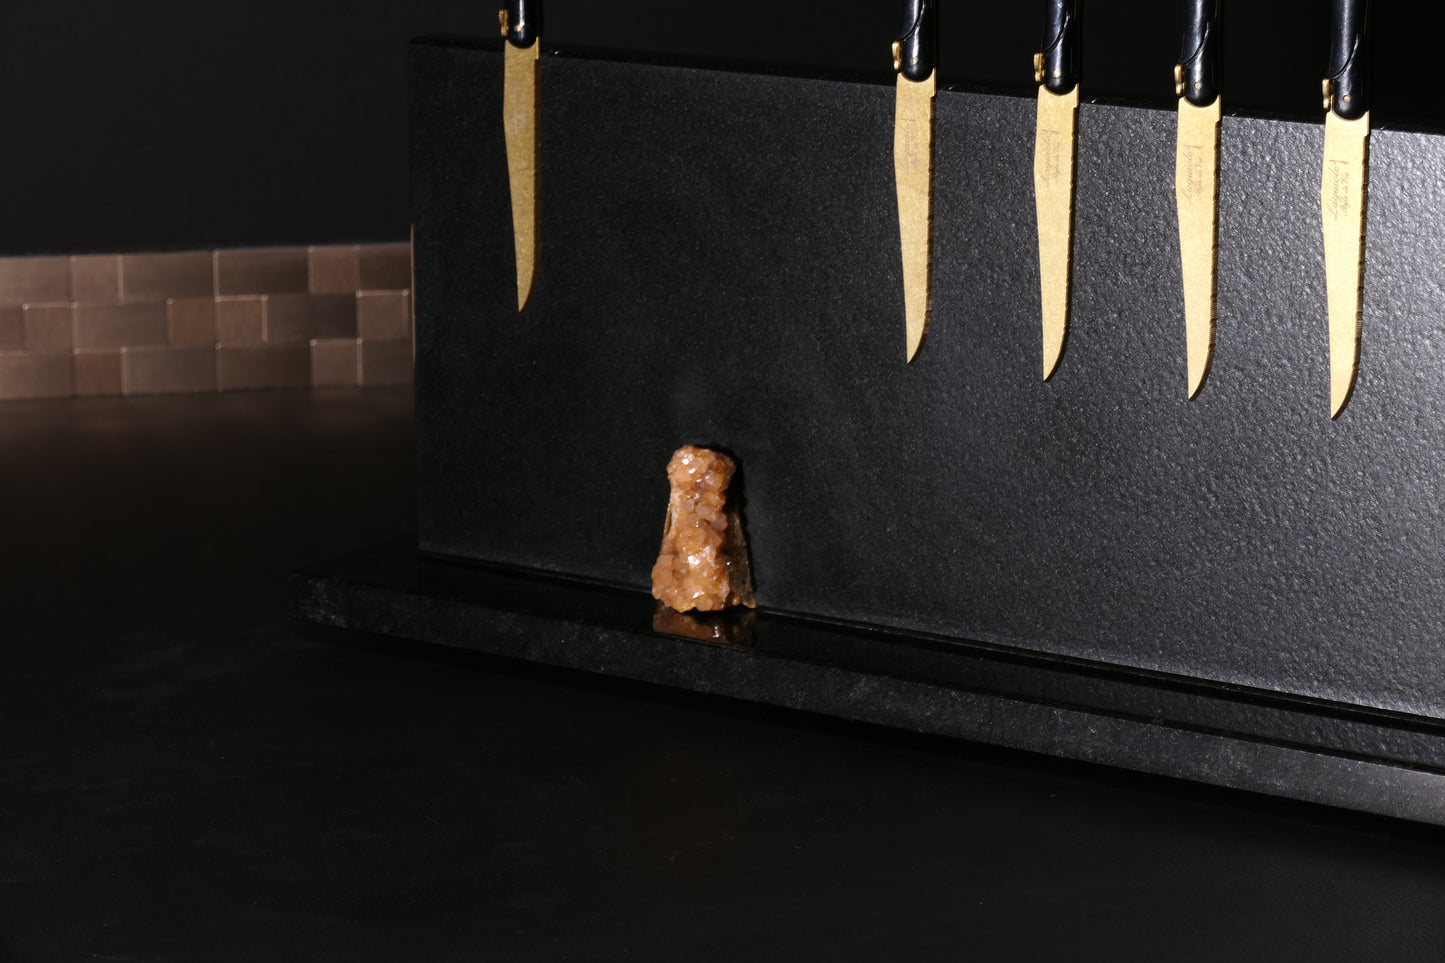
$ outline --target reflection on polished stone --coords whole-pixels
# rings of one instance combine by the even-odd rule
[[[752,643],[752,632],[756,617],[755,610],[739,608],[717,613],[678,612],[660,602],[653,617],[652,627],[657,633],[694,640],[711,642],[742,647],[750,647]]]

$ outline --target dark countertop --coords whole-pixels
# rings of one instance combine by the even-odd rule
[[[1445,835],[1409,825],[650,687],[294,624],[285,618],[288,570],[404,533],[413,525],[413,434],[407,393],[369,390],[6,404],[0,407],[0,504],[6,521],[0,575],[5,660],[0,675],[0,960],[902,959],[1433,960],[1445,957]]]

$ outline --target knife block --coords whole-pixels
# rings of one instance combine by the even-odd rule
[[[296,611],[321,621],[1445,825],[1445,231],[1445,138],[1383,129],[1372,135],[1362,354],[1355,396],[1337,421],[1329,419],[1327,319],[1319,206],[1322,124],[1226,116],[1221,127],[1217,353],[1201,395],[1188,401],[1174,194],[1174,112],[1085,102],[1079,110],[1071,331],[1058,373],[1042,382],[1033,177],[1034,99],[942,88],[936,99],[933,319],[915,362],[906,365],[892,159],[893,85],[544,53],[540,66],[540,270],[529,307],[518,313],[501,105],[501,47],[427,39],[412,47],[412,154],[417,322],[418,540],[296,575]],[[654,631],[647,587],[667,504],[666,460],[683,443],[721,447],[737,457],[760,614],[743,641],[710,644]]]

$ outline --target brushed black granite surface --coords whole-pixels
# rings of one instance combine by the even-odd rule
[[[547,56],[541,61],[541,262],[529,310],[516,313],[496,51],[434,42],[413,47],[413,158],[419,322],[420,543],[424,551],[645,586],[665,508],[667,455],[683,442],[722,446],[738,458],[760,605],[1438,718],[1445,714],[1445,514],[1445,401],[1438,320],[1445,315],[1445,237],[1431,227],[1445,212],[1445,139],[1390,130],[1373,136],[1361,371],[1355,397],[1338,422],[1328,419],[1326,322],[1319,214],[1320,125],[1227,116],[1223,124],[1217,357],[1200,398],[1188,403],[1173,190],[1173,112],[1087,103],[1080,107],[1073,330],[1058,375],[1041,383],[1032,177],[1033,101],[945,89],[937,99],[934,320],[916,362],[905,367],[891,149],[891,86]]]
[[[1036,752],[1445,826],[1445,727],[1418,719],[1141,672],[1110,671],[1076,660],[1027,656],[1011,649],[751,612],[685,616],[662,608],[644,591],[618,589],[517,570],[419,558],[411,538],[309,567],[293,575],[293,613],[309,621],[691,690]]]

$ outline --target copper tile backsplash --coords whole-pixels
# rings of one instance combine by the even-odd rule
[[[71,303],[53,304],[28,304],[23,306],[24,336],[24,348],[29,351],[68,352],[74,348],[74,313]]]
[[[33,302],[59,302],[72,300],[71,259],[66,257],[0,258],[0,304],[17,305]]]
[[[274,248],[264,249],[217,251],[215,257],[215,273],[216,295],[250,295],[294,293],[306,294],[309,290],[309,250],[305,248]]]
[[[125,255],[120,258],[120,278],[121,298],[127,301],[163,301],[168,298],[210,297],[215,294],[214,269],[214,255],[207,251]]]
[[[410,383],[413,348],[410,245],[400,244],[15,258],[0,258],[0,400]]]

